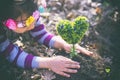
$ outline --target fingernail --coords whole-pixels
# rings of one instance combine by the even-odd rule
[[[75,74],[76,73],[79,71],[75,70]]]
[[[76,62],[76,64],[81,64],[78,62]]]
[[[81,52],[77,50],[77,53],[79,53]]]
[[[93,55],[93,52],[91,52],[90,55]]]
[[[77,67],[80,68],[80,65]]]
[[[70,75],[67,75],[67,77],[70,77]]]

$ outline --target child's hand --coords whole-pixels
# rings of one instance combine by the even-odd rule
[[[55,38],[55,42],[54,47],[59,49],[63,49],[68,53],[70,53],[72,48],[72,44],[69,44],[59,36],[56,36]],[[89,56],[93,55],[93,52],[91,52],[77,44],[75,46],[77,53],[82,53]]]
[[[70,77],[70,73],[77,73],[77,69],[81,68],[80,67],[79,63],[68,58],[61,56],[54,56],[56,57],[52,57],[49,64],[49,68],[54,72],[58,74],[66,77]]]
[[[74,46],[76,47],[76,51],[79,53],[82,53],[86,55],[91,56],[93,55],[93,52],[89,51],[86,49],[82,47],[77,44]]]
[[[77,53],[82,53],[86,55],[91,56],[93,55],[93,52],[89,51],[86,49],[82,47],[77,44],[75,46]],[[64,44],[64,50],[68,53],[70,53],[72,46],[71,44],[66,44],[68,43]]]

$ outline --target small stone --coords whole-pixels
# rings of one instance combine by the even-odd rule
[[[36,74],[32,76],[31,77],[32,80],[36,80],[40,78],[40,75],[38,74]]]

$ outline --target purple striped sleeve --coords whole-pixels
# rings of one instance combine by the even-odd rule
[[[16,57],[15,58],[13,62],[13,64],[17,65],[15,64],[17,64],[17,60],[19,56],[22,52],[22,51],[19,47],[19,50]]]
[[[35,32],[36,32],[44,29],[44,25],[42,24],[40,25],[37,27],[36,27],[32,30],[30,31]]]
[[[10,58],[7,59],[10,60],[14,65],[24,68],[29,69],[34,68],[38,68],[38,65],[35,65],[40,63],[34,59],[32,59],[36,57],[31,54],[29,54],[25,52],[20,48],[18,46],[14,46],[12,43],[11,45],[9,45],[9,49],[7,50],[6,48],[7,51],[5,52],[12,51],[9,53],[10,54],[6,56]],[[13,49],[11,48],[10,47],[13,46]],[[12,56],[17,55],[14,57]],[[33,64],[31,63],[34,62]],[[34,66],[36,67],[31,67]],[[22,55],[21,56],[21,54],[22,54]],[[23,55],[24,55],[24,56],[23,57]],[[11,60],[12,59],[14,60]],[[21,61],[21,62],[20,63],[20,61]]]
[[[6,49],[4,49],[6,50],[2,52],[4,57],[6,57],[10,54],[14,47],[14,46],[11,42]]]
[[[13,44],[8,40],[6,41],[5,41],[0,44],[0,48],[2,48],[0,51],[0,56],[3,56],[9,61],[15,65],[23,68],[39,68],[39,64],[38,66],[39,63],[39,60],[36,60],[36,57],[31,55],[32,54],[29,54],[25,52],[19,47]]]
[[[28,54],[25,60],[25,62],[24,67],[28,69],[31,68],[32,68],[32,61],[34,56],[32,54]]]
[[[41,43],[47,46],[48,47],[53,47],[53,42],[55,42],[54,39],[51,39],[55,36],[54,35],[49,33],[50,32],[47,32],[43,24],[40,24],[40,25],[34,28],[31,32],[31,34],[34,38],[34,39],[40,43]]]
[[[51,39],[53,36],[54,35],[50,35],[46,37],[43,44],[47,46],[49,46],[49,43]]]
[[[48,32],[43,32],[43,33],[35,37],[34,39],[38,41],[40,39]]]

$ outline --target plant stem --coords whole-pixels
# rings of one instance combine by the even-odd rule
[[[70,55],[70,58],[72,58],[77,55],[76,51],[75,50],[75,43],[74,45],[73,43],[72,48]]]
[[[73,53],[75,53],[75,44],[73,44]]]

